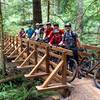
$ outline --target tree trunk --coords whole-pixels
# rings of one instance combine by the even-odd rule
[[[77,16],[76,23],[78,26],[78,31],[79,33],[83,32],[83,15],[82,17],[83,13],[83,0],[76,0],[77,8]]]
[[[37,23],[42,23],[42,17],[41,4],[41,0],[33,0],[33,25],[35,25]]]
[[[47,10],[48,10],[47,13],[48,13],[47,16],[47,22],[51,21],[50,20],[50,0],[48,0],[48,2],[47,7],[48,5]]]
[[[1,0],[0,1],[0,75],[2,72],[2,75],[5,75],[6,69],[4,60],[4,56],[3,52],[4,44],[3,45],[4,40],[2,39],[4,39],[3,34],[3,25],[2,12],[1,4]]]
[[[60,14],[61,9],[60,4],[61,0],[55,0],[54,3],[55,7],[54,12],[55,10],[55,14]]]

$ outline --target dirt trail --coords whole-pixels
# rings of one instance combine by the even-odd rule
[[[73,82],[74,88],[72,91],[71,96],[70,95],[69,99],[65,99],[68,100],[100,100],[100,89],[96,88],[94,84],[93,80],[84,78],[82,79],[77,79]]]

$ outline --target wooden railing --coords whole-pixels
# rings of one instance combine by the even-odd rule
[[[36,88],[40,91],[52,89],[56,89],[68,87],[68,84],[67,77],[70,72],[66,69],[67,65],[66,58],[67,60],[67,55],[73,55],[72,51],[70,50],[59,47],[51,46],[46,43],[37,42],[32,40],[28,40],[24,38],[12,37],[10,36],[5,39],[4,52],[7,56],[9,58],[13,58],[15,59],[11,61],[17,63],[17,68],[32,68],[32,69],[29,73],[25,75],[26,78],[39,77],[43,78],[44,80],[43,84],[40,86],[36,86]],[[87,49],[94,50],[97,52],[97,56],[100,52],[100,47],[91,46],[87,45],[83,45],[83,47]],[[91,54],[84,52],[79,52],[79,54],[87,56]],[[52,58],[56,58],[57,60],[57,62],[50,60]],[[53,68],[51,67],[52,65],[53,67]],[[8,42],[8,46],[7,44]],[[60,75],[59,73],[60,71]]]

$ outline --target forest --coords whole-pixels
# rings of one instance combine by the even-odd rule
[[[50,100],[47,98],[53,95],[57,95],[59,94],[53,91],[42,92],[38,92],[35,87],[35,86],[40,84],[44,81],[43,80],[36,78],[35,80],[33,79],[27,80],[24,76],[24,75],[27,70],[23,71],[23,70],[16,69],[14,65],[8,61],[7,63],[7,59],[3,53],[5,40],[4,39],[4,35],[18,36],[18,35],[20,31],[23,27],[26,31],[30,25],[34,28],[36,24],[36,23],[40,23],[44,25],[48,22],[49,22],[53,25],[54,23],[58,23],[60,28],[64,30],[64,25],[67,23],[71,23],[72,27],[72,30],[76,32],[78,35],[82,44],[83,44],[100,47],[100,0],[0,0],[0,100]],[[11,78],[14,74],[14,79],[9,79],[9,77]]]

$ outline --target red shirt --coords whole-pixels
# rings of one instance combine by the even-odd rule
[[[52,44],[54,44],[58,45],[62,40],[62,34],[64,34],[64,31],[60,29],[57,29],[55,34],[55,28],[50,34],[51,39],[50,40],[50,44],[54,45]],[[58,32],[57,33],[57,31],[58,31]]]
[[[53,28],[51,27],[52,28],[48,28],[45,30],[46,36],[47,38],[50,34],[52,30],[53,32]]]

